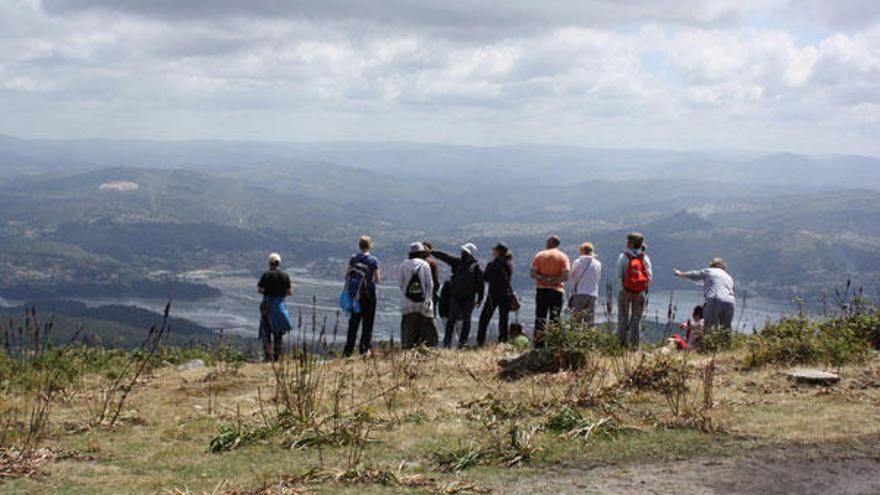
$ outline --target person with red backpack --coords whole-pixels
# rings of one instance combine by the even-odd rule
[[[618,257],[618,272],[622,287],[619,294],[618,313],[618,335],[621,347],[628,347],[632,350],[638,350],[640,341],[641,322],[647,300],[648,290],[653,277],[652,264],[650,259],[646,252],[645,236],[640,233],[634,232],[627,235],[627,250]]]

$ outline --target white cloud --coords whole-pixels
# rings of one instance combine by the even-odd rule
[[[787,24],[775,14],[798,6],[781,2],[605,2],[527,2],[453,1],[440,10],[431,2],[382,2],[372,9],[340,0],[298,3],[301,9],[275,8],[279,2],[196,2],[163,0],[147,2],[61,1],[18,0],[0,5],[0,106],[0,132],[30,136],[209,137],[271,139],[392,139],[490,143],[533,141],[610,146],[686,148],[711,146],[880,153],[877,116],[880,111],[880,31],[875,22],[828,32],[817,37],[803,35],[842,25],[839,11],[810,10],[813,25]]]

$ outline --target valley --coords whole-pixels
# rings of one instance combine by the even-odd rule
[[[390,143],[324,143],[56,141],[9,139],[0,142],[0,298],[12,301],[76,300],[96,304],[125,304],[158,311],[170,297],[178,314],[208,328],[249,336],[255,327],[256,293],[251,289],[269,251],[280,251],[298,283],[293,305],[309,311],[314,298],[320,313],[334,323],[340,275],[359,235],[371,234],[385,273],[378,328],[385,337],[397,330],[395,269],[412,240],[429,240],[440,250],[455,251],[462,242],[475,242],[485,263],[491,245],[502,240],[513,250],[515,263],[514,286],[529,304],[529,261],[549,234],[559,234],[570,257],[584,239],[594,242],[608,280],[627,231],[644,231],[656,271],[650,318],[665,324],[670,291],[681,316],[700,299],[693,285],[672,278],[672,268],[699,269],[713,256],[725,256],[747,309],[739,326],[746,330],[770,317],[799,310],[795,298],[809,311],[819,314],[835,304],[836,291],[858,291],[875,298],[880,287],[880,223],[880,186],[858,177],[880,161],[871,158],[744,154],[734,155],[665,151],[543,147],[488,148]],[[811,179],[792,180],[799,166]],[[531,308],[527,304],[520,317],[529,322]],[[733,177],[722,172],[735,166],[738,171]]]

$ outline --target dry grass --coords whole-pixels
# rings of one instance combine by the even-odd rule
[[[167,366],[132,389],[123,414],[142,421],[120,422],[114,427],[69,434],[62,425],[89,421],[85,398],[73,398],[55,409],[44,446],[82,453],[83,459],[55,459],[44,474],[4,481],[0,490],[15,493],[437,493],[478,493],[492,487],[500,494],[515,469],[520,480],[539,475],[558,463],[592,465],[696,456],[709,452],[730,454],[746,449],[801,442],[815,443],[863,439],[880,434],[880,390],[872,380],[880,375],[880,360],[875,356],[866,364],[842,368],[843,383],[831,390],[793,387],[776,368],[740,371],[741,355],[718,355],[709,409],[705,407],[699,370],[705,362],[687,365],[695,371],[687,381],[686,404],[723,426],[724,433],[706,433],[682,423],[683,429],[669,429],[673,417],[668,398],[662,391],[615,388],[628,364],[601,357],[591,365],[608,367],[600,377],[587,371],[530,376],[514,382],[497,379],[497,361],[511,351],[506,347],[467,352],[431,351],[321,363],[321,398],[313,417],[342,421],[356,413],[370,418],[372,443],[365,444],[355,463],[349,446],[289,449],[280,434],[220,455],[208,453],[208,444],[223,423],[262,424],[284,401],[275,397],[275,375],[270,365],[248,364],[236,373],[218,373],[210,368],[181,372]],[[514,432],[529,432],[521,453],[529,455],[512,463],[518,453],[487,460],[456,474],[434,469],[434,455],[472,444],[485,448],[511,442]],[[553,434],[542,426],[563,407],[574,407],[584,419],[581,428],[612,425],[624,431],[637,427],[639,434]],[[310,471],[312,478],[297,479]]]

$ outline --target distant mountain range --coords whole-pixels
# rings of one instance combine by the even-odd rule
[[[26,140],[0,135],[0,175],[82,171],[119,166],[143,168],[184,168],[215,173],[228,171],[300,168],[322,165],[330,172],[355,168],[391,177],[444,180],[455,178],[481,182],[559,185],[596,180],[680,179],[804,188],[880,188],[880,158],[850,155],[808,156],[789,153],[727,152],[702,152],[642,149],[602,149],[546,145],[518,145],[487,147],[416,143],[327,142],[313,143],[191,140],[183,141],[115,140]]]
[[[850,278],[874,294],[880,286],[880,159],[865,157],[823,157],[644,150],[602,150],[547,146],[474,147],[399,143],[271,143],[211,141],[47,141],[0,137],[0,297],[65,293],[64,287],[121,288],[132,291],[174,283],[174,272],[217,265],[260,270],[266,251],[282,250],[295,262],[335,278],[359,234],[370,233],[377,241],[376,253],[389,262],[403,257],[411,239],[430,239],[440,248],[452,249],[465,240],[477,241],[485,258],[492,243],[503,239],[517,253],[517,284],[527,285],[527,262],[549,233],[560,233],[570,255],[582,240],[593,240],[607,265],[612,264],[628,230],[646,231],[661,288],[688,287],[671,277],[672,268],[696,268],[718,254],[727,258],[742,287],[758,294],[819,300],[823,291]],[[179,284],[175,289],[196,298],[204,288]]]

